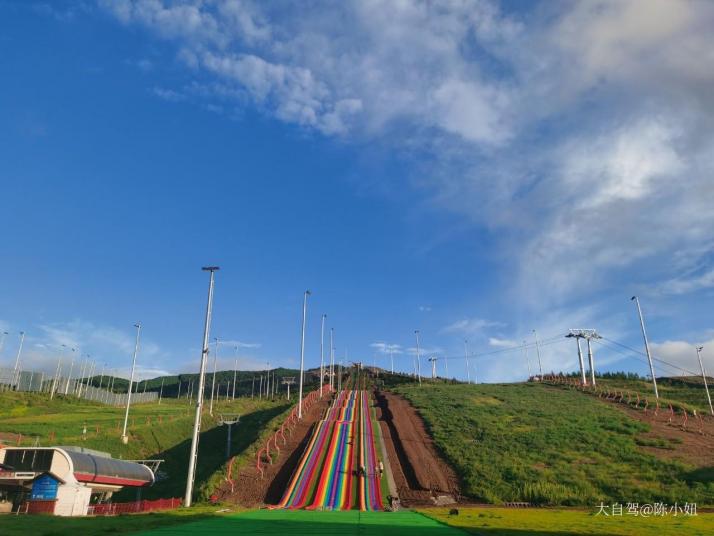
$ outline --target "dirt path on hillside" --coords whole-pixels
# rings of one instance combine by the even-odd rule
[[[638,438],[655,441],[664,440],[668,446],[663,448],[655,446],[639,446],[643,450],[661,458],[678,460],[699,467],[714,467],[714,419],[710,416],[704,417],[700,425],[699,420],[689,415],[686,427],[682,426],[683,418],[682,414],[677,414],[670,420],[670,411],[660,409],[656,417],[651,409],[646,414],[640,409],[636,409],[625,404],[604,400],[603,402],[610,404],[630,417],[650,425],[652,431],[642,434],[638,434]]]
[[[302,421],[293,429],[292,434],[286,434],[287,442],[285,446],[280,445],[281,450],[278,457],[273,451],[273,465],[265,465],[265,473],[263,479],[257,471],[254,459],[249,463],[244,465],[234,479],[233,493],[229,482],[223,483],[218,494],[220,500],[236,503],[248,507],[253,507],[268,504],[276,504],[280,501],[292,475],[308,442],[315,424],[324,414],[327,407],[332,399],[332,395],[325,395],[323,400],[311,407],[308,411],[304,413]]]
[[[377,416],[383,435],[392,471],[401,503],[406,506],[434,505],[433,497],[444,495],[449,495],[458,498],[458,479],[455,473],[438,454],[432,439],[427,432],[425,425],[415,409],[407,400],[390,392],[376,391],[375,395],[377,402]]]

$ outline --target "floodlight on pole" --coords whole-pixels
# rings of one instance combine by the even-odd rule
[[[305,337],[307,303],[307,297],[311,294],[310,290],[305,290],[304,295],[302,317],[301,337],[300,356],[300,365],[299,388],[298,413],[298,419],[302,419],[302,405],[304,374],[304,359]]]
[[[701,351],[703,350],[703,346],[697,346],[696,349],[701,372],[707,397],[711,415],[714,415],[714,408],[712,404],[712,400],[710,394],[707,381],[706,373],[701,356]]]
[[[632,296],[631,301],[635,301],[637,309],[642,333],[647,357],[648,359],[649,366],[652,379],[654,392],[657,399],[659,398],[658,391],[654,369],[648,341],[644,322],[639,300],[637,296]]]
[[[135,347],[133,355],[131,372],[127,395],[127,400],[122,434],[121,439],[124,444],[128,443],[127,429],[129,412],[130,408],[132,389],[132,383],[134,379],[136,360],[139,347],[139,341],[141,326],[140,322],[133,325],[137,329],[136,334]]]
[[[3,331],[0,338],[0,354],[1,354],[4,344],[6,337],[9,333],[10,332],[4,331]]]
[[[214,265],[213,267],[204,267],[203,270],[210,272],[208,295],[204,327],[204,331],[200,364],[199,379],[199,383],[197,395],[196,408],[189,459],[186,489],[183,503],[185,507],[190,507],[192,503],[192,498],[197,457],[197,452],[201,423],[201,418],[205,380],[206,363],[209,349],[209,337],[211,318],[213,300],[214,278],[214,272],[220,269]]]

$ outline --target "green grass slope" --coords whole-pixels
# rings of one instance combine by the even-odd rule
[[[188,457],[195,407],[182,400],[164,399],[161,404],[155,403],[131,405],[129,424],[130,442],[125,446],[120,440],[125,410],[69,397],[57,397],[50,402],[46,394],[5,392],[0,394],[0,438],[7,433],[24,435],[21,444],[27,446],[37,443],[41,446],[62,445],[75,445],[108,452],[115,458],[130,459],[165,459],[159,470],[165,478],[152,487],[142,490],[142,498],[182,497],[185,484]],[[226,429],[216,424],[220,412],[241,414],[241,421],[232,431],[231,455],[239,455],[250,448],[272,422],[280,418],[289,407],[284,399],[274,401],[240,398],[233,402],[222,400],[215,404],[213,417],[206,411],[203,416],[196,481],[199,498],[206,498],[212,489],[208,482],[215,483],[214,473],[222,471],[225,460]],[[134,499],[133,491],[126,490],[117,499]],[[83,435],[85,425],[87,429],[86,439]]]
[[[676,462],[660,460],[642,451],[636,442],[638,434],[648,430],[648,425],[632,419],[603,402],[578,392],[531,384],[487,385],[425,384],[421,387],[410,383],[393,389],[409,399],[422,415],[438,447],[462,478],[462,493],[474,500],[492,503],[518,501],[554,505],[591,505],[601,502],[649,502],[714,504],[714,482],[709,471],[702,471]]]

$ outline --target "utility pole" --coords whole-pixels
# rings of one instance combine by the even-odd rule
[[[56,373],[52,384],[50,396],[50,400],[52,400],[57,389],[58,385],[61,368],[61,355],[58,361],[58,363]]]
[[[20,374],[19,370],[21,353],[25,337],[25,332],[21,330],[20,335],[20,343],[19,345],[15,363],[13,377],[13,382],[15,385],[16,391],[19,386],[19,379]]]
[[[646,333],[645,326],[641,309],[639,300],[637,296],[632,296],[631,301],[635,301],[637,309],[641,327],[646,353],[648,360],[651,375],[652,379],[654,392],[657,399],[659,398],[658,391],[654,369],[648,341]]]
[[[436,367],[437,357],[432,357],[427,360],[431,362],[431,372],[432,380],[436,380]]]
[[[320,354],[320,398],[322,398],[323,385],[324,373],[324,334],[326,314],[322,314],[321,319],[321,331]]]
[[[468,355],[468,340],[465,339],[464,342],[465,357],[466,365],[467,379],[467,383],[469,384],[471,383],[470,376],[470,371]]]
[[[214,395],[216,379],[217,360],[218,356],[218,346],[219,342],[218,338],[215,338],[215,345],[214,358],[212,380],[211,392],[211,396],[209,410],[209,414],[213,417],[213,411]]]
[[[542,361],[541,363],[540,347],[537,332],[534,328],[533,333],[534,335],[537,354],[539,368],[539,372],[540,376],[539,379],[541,382],[543,378]]]
[[[233,385],[232,396],[232,400],[235,401],[235,394],[237,377],[238,357],[238,346],[235,346],[235,355],[234,372]]]
[[[334,328],[330,328],[330,374],[329,372],[330,378],[330,392],[334,391]]]
[[[448,379],[449,375],[448,370],[448,358],[445,354],[444,356],[445,370],[445,379]]]
[[[302,401],[303,393],[304,371],[304,356],[305,336],[306,320],[307,298],[311,293],[308,289],[304,293],[303,308],[302,321],[301,336],[300,359],[299,395],[298,406],[298,419],[302,419]]]
[[[74,361],[74,356],[75,348],[72,348],[72,355],[71,364],[67,380],[65,387],[65,393],[64,391],[65,396],[67,396],[69,391],[69,382],[70,384],[73,369]]]
[[[190,507],[192,503],[192,497],[197,457],[197,452],[201,422],[201,417],[203,402],[203,394],[205,382],[205,374],[206,364],[209,348],[209,335],[212,309],[214,282],[214,274],[220,267],[204,267],[203,270],[210,272],[210,277],[208,295],[208,300],[205,319],[201,358],[199,376],[199,385],[197,397],[196,409],[189,460],[187,479],[184,501],[184,507]]]
[[[571,329],[566,337],[569,338],[575,338],[577,345],[579,363],[581,380],[581,384],[586,387],[587,381],[585,373],[583,358],[580,342],[582,335],[579,330],[575,330]]]
[[[286,377],[282,378],[282,384],[286,385],[287,387],[287,399],[289,402],[290,398],[290,386],[295,384],[295,378],[293,377]]]
[[[417,367],[416,371],[419,383],[421,386],[422,379],[421,374],[420,351],[420,342],[419,337],[420,331],[416,330],[414,331],[416,338],[416,355]]]
[[[708,386],[706,374],[703,364],[701,356],[701,352],[704,346],[697,346],[696,349],[699,363],[705,388],[711,415],[714,415],[714,407],[712,406],[712,402]]]
[[[595,333],[591,336],[586,337],[588,354],[589,367],[590,367],[591,382],[592,388],[596,386],[594,359],[591,342],[591,338],[600,338],[600,336]]]
[[[254,395],[255,379],[255,375],[253,375],[252,380],[251,395],[251,399],[253,399]]]
[[[134,353],[133,352],[132,366],[127,395],[127,401],[122,435],[121,439],[124,444],[128,443],[127,428],[131,399],[132,383],[134,378],[136,359],[138,353],[141,324],[139,322],[133,326],[137,328]]]
[[[159,395],[158,403],[159,405],[161,404],[163,389],[164,383],[164,379],[162,376],[162,378]]]
[[[6,331],[4,331],[3,330],[2,335],[0,338],[0,354],[1,354],[4,344],[6,336],[10,333]]]

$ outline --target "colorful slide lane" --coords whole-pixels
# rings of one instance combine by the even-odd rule
[[[358,507],[363,510],[381,510],[380,479],[369,407],[369,394],[365,391],[342,390],[337,396],[316,428],[278,507],[293,509],[309,509],[347,510]],[[365,475],[359,469],[358,464],[365,469]]]
[[[366,470],[360,476],[359,494],[360,510],[367,511],[382,510],[381,475],[375,444],[374,430],[369,403],[369,394],[365,391],[360,391],[361,395],[360,430],[360,452],[361,466]]]

